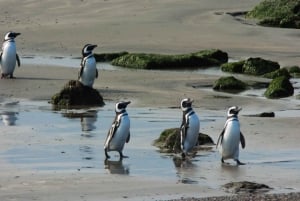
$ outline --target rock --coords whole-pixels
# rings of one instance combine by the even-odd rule
[[[276,0],[268,1],[270,0],[265,0],[261,2],[256,6],[251,11],[247,13],[246,17],[251,18],[255,18],[259,20],[259,25],[287,28],[300,28],[300,2],[297,0]]]
[[[275,113],[273,112],[263,112],[261,113],[252,115],[248,115],[246,116],[253,117],[275,117]]]
[[[289,79],[283,76],[279,77],[278,77],[272,80],[264,94],[267,98],[281,98],[290,96],[294,94],[294,88],[290,82]]]
[[[228,61],[228,54],[220,50],[205,50],[199,52],[187,54],[179,55],[170,55],[154,54],[136,53],[132,53],[126,54],[117,58],[112,61],[112,65],[138,69],[167,69],[190,68],[196,68],[207,67],[217,65],[219,65]]]
[[[178,128],[171,128],[165,130],[161,133],[159,138],[154,141],[154,145],[160,148],[162,152],[171,153],[179,153],[181,152],[180,141],[180,129]],[[200,133],[199,134],[198,141],[199,145],[210,144],[214,144],[213,140],[206,134]]]
[[[295,78],[300,78],[300,67],[298,66],[292,66],[287,68],[290,70],[288,70],[291,76]]]
[[[242,60],[242,61],[227,63],[222,64],[221,66],[221,70],[225,72],[239,73],[243,73],[243,66],[245,62],[245,60]]]
[[[280,65],[276,62],[271,61],[260,58],[250,58],[246,60],[243,66],[243,73],[253,75],[261,75],[272,72],[279,69],[280,67]]]
[[[213,84],[213,89],[219,91],[235,92],[239,92],[245,90],[247,86],[247,84],[239,80],[232,76],[227,76],[229,77],[222,77],[215,81],[214,86]]]
[[[264,74],[263,77],[271,79],[273,79],[277,77],[284,76],[288,78],[289,80],[291,77],[291,76],[289,72],[286,68],[281,68],[279,69],[269,73]]]
[[[52,96],[51,101],[51,102],[54,106],[61,107],[84,106],[103,106],[104,102],[102,97],[98,91],[90,87],[86,86],[83,85],[80,81],[74,80],[69,80],[60,92]]]
[[[264,184],[262,184],[246,181],[242,181],[240,182],[231,182],[224,185],[223,186],[228,192],[235,193],[257,193],[266,192],[272,189],[268,186]]]

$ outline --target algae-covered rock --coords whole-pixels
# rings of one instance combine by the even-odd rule
[[[121,56],[128,54],[128,52],[124,51],[123,52],[109,53],[103,53],[99,54],[95,53],[94,56],[97,62],[110,62],[115,59]]]
[[[286,28],[300,28],[300,4],[299,0],[265,0],[261,2],[250,11],[246,16],[247,17],[251,18],[255,18],[259,20],[259,24],[266,26],[270,26]]]
[[[280,98],[287,97],[293,95],[294,91],[294,88],[290,82],[289,79],[284,76],[280,76],[282,77],[278,77],[272,80],[264,94],[267,98]]]
[[[253,75],[261,75],[272,72],[279,69],[280,67],[280,65],[276,62],[259,58],[250,58],[246,60],[243,66],[243,73]]]
[[[58,107],[62,107],[81,106],[103,106],[104,102],[102,97],[98,91],[90,87],[86,86],[83,85],[80,81],[74,80],[69,80],[60,92],[52,96],[51,101],[52,104]]]
[[[298,66],[292,66],[288,68],[290,70],[288,70],[291,76],[295,78],[300,78],[300,67]]]
[[[225,72],[239,73],[243,73],[243,66],[245,62],[245,60],[242,60],[242,61],[227,63],[222,64],[221,66],[221,70]]]
[[[239,80],[232,76],[227,76],[229,77],[222,77],[215,81],[214,86],[213,84],[213,89],[219,91],[226,91],[231,92],[229,91],[235,92],[242,91],[246,89],[247,86],[248,85],[240,80]]]
[[[140,69],[165,69],[188,68],[194,68],[207,67],[215,65],[219,65],[228,61],[228,54],[220,50],[205,50],[199,52],[187,54],[177,55],[148,54],[142,53],[131,53],[118,57],[112,61],[112,65],[125,67],[129,68]]]
[[[271,188],[268,186],[267,185],[253,182],[245,181],[241,181],[239,182],[230,182],[222,186],[227,190],[225,191],[227,191],[231,193],[253,193],[266,192],[270,190]]]
[[[173,153],[179,153],[181,152],[180,141],[180,129],[178,128],[171,128],[165,130],[161,133],[159,138],[154,141],[154,145],[160,148],[162,152]],[[199,133],[198,142],[199,145],[210,144],[214,144],[213,140],[207,135],[202,133]]]
[[[291,76],[289,72],[286,68],[281,68],[277,70],[269,73],[264,74],[263,77],[271,79],[273,79],[277,77],[284,76],[288,78],[291,78]]]

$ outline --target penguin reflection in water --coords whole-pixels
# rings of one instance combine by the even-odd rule
[[[1,79],[4,78],[14,78],[13,74],[15,69],[16,63],[16,61],[19,67],[20,65],[20,59],[16,51],[15,37],[16,38],[21,33],[18,33],[10,31],[11,32],[6,33],[4,39],[4,41],[2,47],[2,52],[0,53],[1,73]]]
[[[79,81],[81,81],[82,84],[86,86],[93,87],[94,81],[97,77],[98,79],[98,71],[96,67],[96,60],[92,51],[94,51],[92,50],[98,46],[96,45],[94,45],[88,44],[84,46],[82,50],[82,56],[81,65],[78,77]]]
[[[105,143],[104,147],[106,159],[111,158],[108,154],[109,151],[115,151],[119,152],[120,158],[121,159],[127,157],[122,154],[125,142],[128,143],[130,139],[130,121],[127,111],[126,113],[126,108],[129,103],[130,105],[130,101],[127,102],[118,102],[115,107],[116,116],[108,133]]]
[[[239,165],[244,165],[244,163],[240,162],[239,159],[239,143],[241,143],[243,149],[244,147],[245,149],[245,139],[243,135],[240,130],[240,126],[238,118],[238,115],[239,111],[243,108],[239,108],[236,106],[234,106],[229,108],[227,114],[227,119],[224,128],[219,136],[217,143],[217,147],[220,146],[220,151],[222,158],[221,157],[221,161],[223,164],[225,159],[232,159],[236,161],[238,166]]]
[[[188,152],[189,152],[197,145],[198,141],[199,131],[200,127],[200,123],[199,119],[197,115],[194,111],[192,107],[192,104],[193,100],[189,98],[186,98],[181,101],[181,108],[183,112],[182,125],[181,123],[180,130],[180,142],[182,153],[182,157],[184,160],[186,156]]]

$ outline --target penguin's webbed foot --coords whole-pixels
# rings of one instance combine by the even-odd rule
[[[109,159],[110,157],[107,152],[108,152],[106,148],[105,150],[105,153],[106,159]]]
[[[16,78],[12,75],[14,74],[10,74],[10,78],[9,76],[10,79],[14,79]]]
[[[223,157],[221,159],[222,164],[224,164],[225,163]]]
[[[237,159],[234,160],[237,162],[237,165],[244,165],[246,164],[241,162]]]
[[[186,155],[183,151],[181,155],[183,161],[184,160],[186,159]]]
[[[124,154],[120,151],[119,150],[120,159],[126,158],[130,158],[128,156],[122,155]]]

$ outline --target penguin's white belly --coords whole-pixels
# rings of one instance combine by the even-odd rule
[[[121,121],[121,123],[114,135],[109,144],[109,150],[112,151],[122,151],[127,138],[128,138],[130,127],[130,122],[129,118],[123,118]]]
[[[199,117],[198,119],[197,115],[193,115],[189,117],[189,128],[187,130],[186,137],[184,141],[183,146],[185,152],[188,152],[197,144],[199,132],[200,126]]]
[[[9,45],[4,45],[3,50],[2,56],[1,59],[1,64],[2,74],[12,74],[14,71],[16,64],[16,49],[15,45],[13,45],[7,44]]]
[[[239,155],[239,151],[240,135],[240,127],[238,122],[236,121],[231,121],[233,122],[229,122],[224,133],[221,152],[223,159],[227,159],[231,158],[234,159],[238,159]]]
[[[96,77],[96,62],[94,58],[91,58],[87,60],[81,76],[81,80],[80,80],[83,84],[83,85],[92,87],[94,83],[94,81]]]

